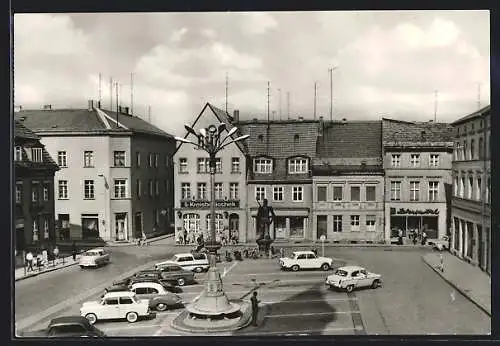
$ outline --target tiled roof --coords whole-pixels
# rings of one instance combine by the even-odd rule
[[[16,120],[14,126],[15,124],[14,133],[15,137],[14,140],[16,145],[22,145],[24,148],[22,155],[22,161],[14,161],[14,168],[17,169],[27,168],[30,169],[43,169],[58,170],[59,168],[56,163],[45,148],[40,142],[40,138],[32,131],[24,126],[23,124]],[[24,150],[31,150],[31,147],[42,147],[43,153],[42,162],[32,162]]]
[[[378,165],[337,165],[333,166],[327,165],[317,165],[313,166],[313,174],[319,176],[327,176],[336,175],[351,174],[353,173],[363,175],[361,174],[379,173],[383,173],[383,168],[382,164]]]
[[[491,105],[489,105],[477,111],[460,118],[452,123],[452,125],[456,125],[481,116],[487,115],[491,113]]]
[[[347,122],[325,122],[324,125],[323,135],[318,137],[316,151],[318,157],[345,158],[364,158],[381,157],[382,153],[381,145],[382,129],[381,121],[351,121]]]
[[[422,122],[411,122],[388,119],[384,118],[382,131],[383,135],[383,142],[395,142],[418,143],[446,142],[453,141],[453,135],[455,134],[450,124],[446,123]]]
[[[173,139],[172,135],[164,131],[142,119],[136,116],[129,115],[125,114],[118,114],[118,122],[123,125],[129,129],[133,132],[147,134],[151,134],[169,137]],[[103,110],[107,115],[111,117],[114,121],[109,121],[110,125],[116,126],[117,115],[116,111]]]
[[[15,121],[14,135],[15,139],[20,139],[39,140],[40,138],[34,132],[27,128],[20,122],[16,120]]]

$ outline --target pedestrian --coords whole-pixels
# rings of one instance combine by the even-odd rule
[[[146,235],[143,231],[142,233],[141,244],[141,246],[143,246],[147,245],[146,241],[147,237],[146,239]]]
[[[257,293],[255,290],[251,298],[252,314],[252,324],[253,326],[257,326],[257,322],[258,312],[260,300],[257,299]]]
[[[441,272],[445,273],[444,272],[444,257],[442,253],[441,252],[439,256],[440,262],[440,268]]]
[[[398,232],[398,243],[399,245],[403,245],[403,233],[402,229],[399,229]]]
[[[427,239],[427,235],[425,231],[423,231],[422,234],[422,243],[420,244],[425,245],[426,245]]]
[[[28,265],[27,271],[33,271],[33,261],[34,257],[31,251],[29,251],[26,255],[27,267]]]
[[[284,248],[280,248],[280,258],[284,258],[285,256],[285,252]]]
[[[77,249],[76,244],[73,240],[72,247],[72,253],[73,261],[76,261]]]
[[[183,241],[186,246],[188,244],[187,239],[187,237],[188,233],[186,229],[184,229],[183,236]]]

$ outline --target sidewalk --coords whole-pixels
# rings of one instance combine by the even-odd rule
[[[169,245],[174,245],[173,238],[174,234],[166,234],[168,235],[163,235],[156,237],[148,239],[146,239],[145,243],[149,245],[149,244],[158,242],[163,240],[167,240],[163,243],[165,243]],[[106,243],[106,246],[111,247],[121,247],[134,246],[138,246],[136,242],[131,241],[127,241],[115,242],[111,241]]]
[[[440,263],[439,254],[435,253],[430,253],[422,256],[422,260],[428,265],[446,281],[491,317],[491,277],[478,268],[467,263],[447,252],[443,252],[444,262],[444,273],[439,269]]]
[[[80,257],[80,253],[76,257],[76,261],[73,260],[72,256],[63,257],[55,261],[49,261],[48,265],[39,268],[33,265],[34,270],[27,272],[23,267],[15,269],[15,281],[17,281],[25,279],[60,269],[78,264],[78,261]]]

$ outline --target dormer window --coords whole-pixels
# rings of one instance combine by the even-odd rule
[[[42,162],[43,160],[43,149],[41,148],[31,148],[32,160],[34,162]]]
[[[22,161],[22,150],[23,150],[21,146],[16,146],[14,152],[14,160],[17,161]]]
[[[272,173],[272,168],[273,170],[272,164],[272,160],[270,159],[264,158],[260,158],[258,159],[254,159],[254,171],[255,173],[268,174]]]
[[[288,168],[289,174],[303,174],[308,172],[308,160],[304,158],[296,158],[294,159],[290,159],[289,162]]]

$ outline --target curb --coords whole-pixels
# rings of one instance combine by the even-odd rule
[[[107,247],[136,247],[139,246],[135,243],[128,242],[122,243],[116,243],[108,242],[104,245]],[[170,238],[174,236],[174,234],[166,234],[168,235],[163,235],[156,237],[148,239],[146,239],[146,244],[148,245],[151,243],[153,243],[161,240]],[[174,245],[176,244],[171,244]]]
[[[16,282],[19,281],[30,278],[47,273],[72,266],[76,265],[79,263],[76,261],[73,263],[66,264],[60,267],[56,267],[45,269],[45,270],[23,276],[16,278],[15,279]]]
[[[445,281],[453,287],[458,291],[465,297],[484,312],[489,316],[491,317],[491,311],[490,311],[473,297],[467,292],[458,285],[453,282],[447,278],[434,266],[425,258],[425,255],[421,256],[421,258],[424,263],[425,263],[433,270]]]

